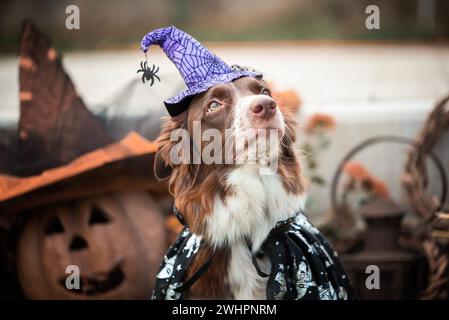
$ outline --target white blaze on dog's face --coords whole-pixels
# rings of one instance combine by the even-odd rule
[[[235,154],[237,161],[241,164],[254,162],[266,165],[270,162],[276,162],[279,153],[278,142],[285,132],[285,127],[284,118],[270,92],[265,86],[261,86],[260,93],[252,94],[238,97],[234,113],[234,121],[231,130],[235,143]],[[275,168],[276,163],[271,163]]]
[[[278,132],[278,137],[282,137],[285,132],[285,125],[283,117],[275,101],[271,96],[270,91],[265,87],[261,85],[260,93],[239,96],[235,106],[234,121],[233,125],[231,129],[235,132],[235,136],[236,140],[245,139],[254,135],[259,137],[257,133],[264,132],[268,134],[274,130]]]

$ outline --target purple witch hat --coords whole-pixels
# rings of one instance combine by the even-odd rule
[[[164,102],[168,111],[171,116],[175,116],[186,111],[192,98],[196,95],[206,91],[211,87],[218,84],[230,82],[238,78],[246,76],[256,77],[261,76],[261,73],[239,67],[231,67],[203,46],[194,38],[173,26],[155,30],[145,35],[141,42],[141,49],[146,53],[151,45],[159,45],[164,51],[167,56],[176,66],[184,80],[188,88],[186,91],[180,93]]]

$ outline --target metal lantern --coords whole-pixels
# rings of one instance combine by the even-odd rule
[[[362,248],[358,252],[343,254],[341,257],[358,295],[359,299],[410,299],[415,298],[419,289],[424,282],[425,270],[424,258],[420,253],[402,248],[399,244],[399,240],[401,233],[401,222],[406,212],[389,199],[376,199],[361,208],[359,214],[366,221],[367,229],[364,236]],[[422,147],[414,141],[402,137],[386,136],[370,138],[354,147],[345,157],[340,164],[334,176],[331,193],[333,210],[337,213],[342,209],[337,201],[337,188],[339,179],[344,166],[353,156],[366,147],[379,143],[397,143],[410,145],[431,159],[440,173],[442,184],[442,191],[439,204],[443,206],[446,195],[446,178],[444,167],[439,159],[431,151],[423,152]],[[367,278],[372,274],[372,270],[379,270],[379,288],[374,288],[367,285]]]
[[[409,299],[414,298],[415,294],[423,279],[413,276],[416,274],[422,274],[419,269],[423,267],[423,259],[419,254],[401,248],[398,242],[400,235],[402,218],[406,213],[390,200],[378,199],[360,209],[360,215],[365,219],[367,226],[364,242],[364,246],[361,251],[351,254],[346,254],[341,257],[353,282],[354,287],[358,294],[360,299]],[[367,286],[366,279],[371,273],[369,266],[373,266],[378,267],[379,273],[379,288],[373,288]]]

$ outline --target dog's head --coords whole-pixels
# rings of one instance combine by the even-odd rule
[[[250,165],[269,167],[282,177],[282,181],[285,187],[292,192],[302,192],[302,184],[295,180],[299,175],[299,164],[293,151],[293,144],[295,140],[295,123],[289,111],[280,109],[266,84],[263,80],[245,76],[230,83],[217,85],[192,99],[188,111],[168,119],[164,124],[158,140],[158,152],[155,163],[155,171],[158,176],[170,176],[170,189],[175,197],[175,204],[182,213],[187,223],[194,232],[200,230],[205,221],[204,217],[198,217],[197,212],[210,213],[213,207],[215,197],[223,198],[233,191],[227,187],[226,179],[230,171],[239,166]]]

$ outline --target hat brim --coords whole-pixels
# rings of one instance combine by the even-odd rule
[[[206,82],[201,83],[182,92],[168,99],[164,102],[169,114],[173,117],[178,115],[187,110],[193,97],[208,90],[209,89],[214,86],[220,84],[228,83],[242,77],[259,77],[263,74],[256,72],[243,70],[241,71],[235,71],[231,73],[224,74],[218,75],[212,79],[210,79]]]
[[[147,140],[134,132],[117,142],[103,147],[81,156],[66,165],[47,170],[36,176],[20,177],[5,175],[0,175],[0,213],[10,214],[51,203],[108,192],[124,190],[147,190],[162,193],[166,192],[166,186],[155,178],[153,171],[154,156],[157,151],[157,144]]]

